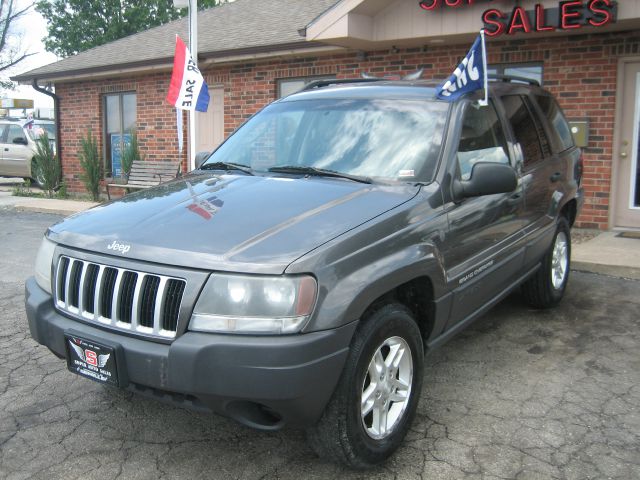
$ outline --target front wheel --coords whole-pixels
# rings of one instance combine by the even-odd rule
[[[308,430],[307,436],[311,445],[320,456],[360,469],[371,467],[384,461],[397,449],[406,435],[415,414],[422,385],[424,353],[420,331],[410,311],[400,304],[388,304],[374,312],[363,320],[355,335],[343,373],[335,392],[318,424]]]
[[[568,282],[570,269],[571,243],[570,228],[567,220],[562,216],[558,221],[555,235],[552,244],[542,260],[540,270],[522,285],[522,291],[527,303],[536,308],[549,308],[555,306],[561,301]]]

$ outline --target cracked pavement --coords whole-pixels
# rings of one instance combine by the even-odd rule
[[[304,433],[296,430],[268,433],[251,430],[225,418],[178,409],[80,378],[67,371],[65,363],[30,338],[23,303],[23,281],[32,273],[35,256],[43,231],[60,217],[0,210],[0,405],[0,479],[158,479],[162,478],[319,479],[393,478],[404,479],[640,479],[640,282],[573,271],[563,304],[551,311],[537,311],[527,308],[515,293],[461,334],[426,359],[424,388],[413,428],[400,450],[383,466],[369,472],[352,472],[317,458],[304,441]]]

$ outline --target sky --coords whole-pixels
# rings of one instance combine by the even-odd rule
[[[15,26],[15,31],[22,36],[22,42],[29,52],[36,53],[10,70],[10,76],[16,75],[54,62],[58,60],[57,56],[46,51],[42,39],[47,36],[47,29],[46,22],[43,17],[32,8],[25,16],[19,19]],[[6,92],[4,96],[12,98],[25,98],[34,99],[35,108],[53,108],[53,99],[36,91],[29,85],[22,85],[12,92]]]

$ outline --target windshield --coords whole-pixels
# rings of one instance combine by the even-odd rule
[[[34,123],[32,128],[27,128],[27,130],[32,139],[36,140],[39,137],[45,132],[46,132],[50,140],[55,140],[56,132],[55,125],[47,123],[45,124],[38,123]]]
[[[436,168],[448,106],[444,103],[419,100],[376,99],[372,100],[326,100],[291,101],[272,104],[250,120],[223,144],[205,163],[225,162],[246,165],[258,172],[266,172],[270,168],[282,166],[311,167],[377,179],[409,181],[413,180],[430,181]]]

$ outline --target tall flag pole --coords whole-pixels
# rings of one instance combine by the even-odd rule
[[[480,101],[481,106],[488,104],[488,77],[486,55],[486,48],[484,38],[484,30],[482,30],[474,42],[468,53],[449,78],[436,89],[437,98],[450,102],[454,101],[463,95],[481,89],[485,89],[485,99]]]

